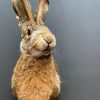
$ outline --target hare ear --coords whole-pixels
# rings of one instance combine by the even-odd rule
[[[28,21],[33,22],[33,18],[31,6],[29,2],[29,0],[11,0],[15,13],[16,13],[16,18],[20,21],[18,22],[23,22]]]
[[[47,12],[48,12],[49,0],[39,0],[39,4],[38,9],[36,13],[36,20],[37,24],[41,24],[39,25],[44,24],[44,22],[46,18]]]

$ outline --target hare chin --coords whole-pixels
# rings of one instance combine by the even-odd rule
[[[34,49],[29,53],[33,54],[31,55],[35,57],[47,56],[51,54],[51,51],[39,51]]]
[[[44,52],[37,51],[33,51],[31,52],[32,56],[36,57],[47,56],[51,54],[51,52],[46,53]]]

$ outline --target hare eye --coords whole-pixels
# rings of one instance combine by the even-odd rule
[[[30,37],[31,33],[31,32],[28,28],[28,34]]]

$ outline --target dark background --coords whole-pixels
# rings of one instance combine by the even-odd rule
[[[57,39],[57,47],[55,51],[54,51],[58,62],[61,75],[62,83],[62,90],[61,95],[58,100],[99,100],[100,98],[100,0],[50,0],[50,5],[49,9],[50,9],[47,19],[46,24],[55,34]],[[17,25],[17,22],[11,5],[10,0],[0,0],[0,100],[14,100],[10,87],[10,81],[12,74],[13,69],[15,65],[19,55],[20,31],[20,29]],[[38,0],[31,0],[31,5],[32,3],[33,8],[36,7],[37,1]]]

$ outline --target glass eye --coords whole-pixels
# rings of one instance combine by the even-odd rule
[[[31,32],[28,28],[28,34],[30,37],[31,33]]]

